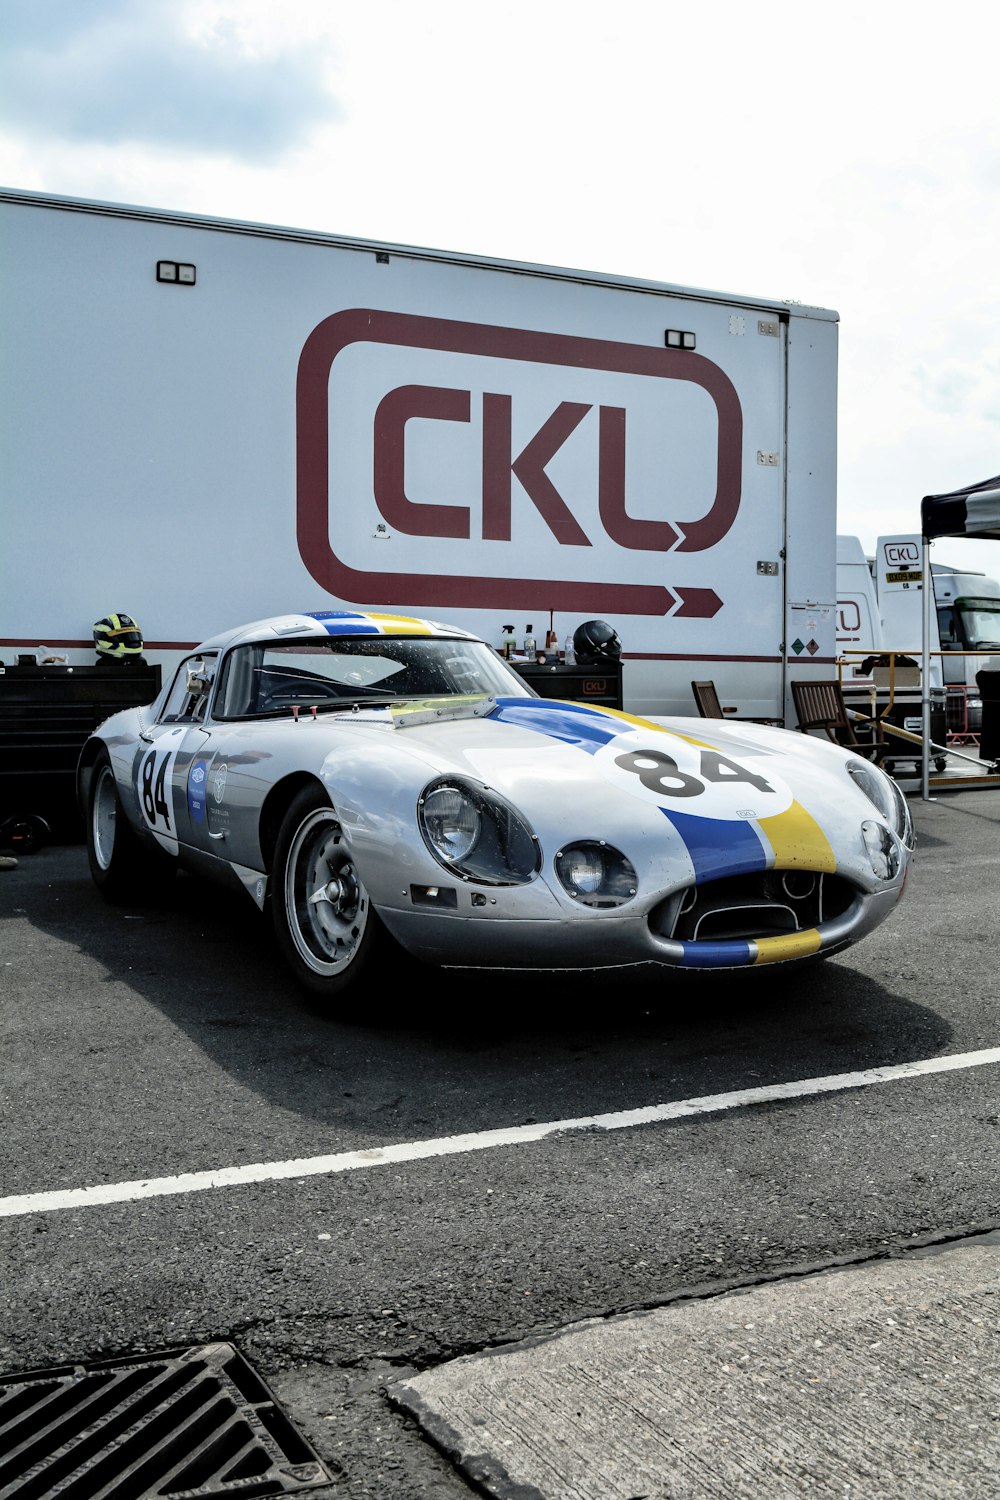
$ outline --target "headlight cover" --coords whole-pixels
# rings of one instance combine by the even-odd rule
[[[848,764],[847,771],[875,807],[879,810],[907,848],[912,849],[914,845],[914,831],[909,807],[905,797],[895,782],[883,772],[869,763],[859,760]]]
[[[556,875],[566,892],[578,903],[595,908],[619,907],[636,896],[638,884],[635,868],[623,853],[603,840],[581,840],[565,846],[556,853],[554,864]]]
[[[873,820],[865,820],[862,824],[862,835],[873,873],[880,879],[888,881],[894,879],[900,868],[900,853],[898,845],[890,832],[884,825]]]
[[[426,845],[436,860],[461,879],[496,885],[528,884],[537,874],[541,863],[537,837],[513,807],[493,791],[461,777],[442,777],[427,786],[418,801],[418,823]]]

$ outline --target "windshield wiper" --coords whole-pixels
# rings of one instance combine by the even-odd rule
[[[367,708],[384,708],[399,700],[390,697],[356,698],[346,697],[338,700],[320,699],[313,703],[305,701],[294,705],[279,705],[232,717],[244,721],[251,721],[282,719],[305,719],[313,717],[314,713],[352,712]]]
[[[315,706],[319,713],[344,712],[354,712],[370,708],[386,708],[401,700],[393,695],[379,696],[320,701]],[[300,714],[311,714],[313,705],[300,709]]]

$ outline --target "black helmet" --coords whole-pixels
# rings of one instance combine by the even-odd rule
[[[621,642],[613,627],[605,620],[593,619],[584,622],[576,629],[573,639],[574,649],[578,662],[585,663],[618,660],[621,654]]]
[[[95,623],[92,631],[97,654],[117,660],[127,660],[142,654],[144,643],[140,628],[131,616],[122,612],[110,614]]]

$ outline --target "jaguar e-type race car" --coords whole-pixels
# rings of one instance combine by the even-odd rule
[[[330,612],[269,618],[207,640],[182,663],[153,705],[116,712],[95,731],[80,756],[78,785],[93,879],[108,899],[136,902],[172,869],[237,883],[272,919],[278,947],[302,987],[334,1006],[389,958],[404,954],[435,965],[551,969],[641,965],[708,971],[823,958],[863,938],[890,915],[905,886],[914,838],[906,800],[892,780],[857,754],[796,731],[697,718],[644,719],[606,707],[540,698],[489,644],[458,628],[389,614]]]

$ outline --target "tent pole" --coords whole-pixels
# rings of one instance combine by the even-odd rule
[[[923,554],[922,563],[922,658],[921,685],[922,737],[921,796],[924,801],[929,801],[930,726],[931,722],[930,705],[930,628],[933,585],[930,557],[930,544],[926,534],[922,539]]]

